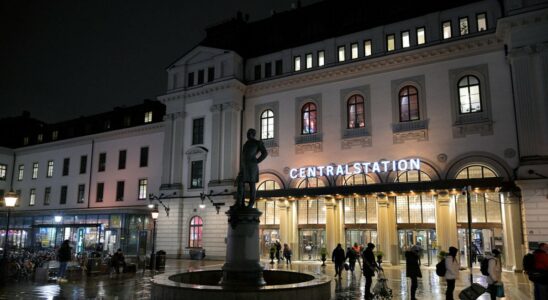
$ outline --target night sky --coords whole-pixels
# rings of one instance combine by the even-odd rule
[[[50,123],[108,111],[116,106],[140,104],[145,99],[154,99],[166,91],[166,78],[165,68],[176,59],[199,43],[205,36],[205,28],[236,16],[238,10],[250,14],[250,21],[266,18],[273,9],[279,12],[288,10],[296,0],[258,0],[126,1],[100,0],[85,1],[65,0],[7,0],[0,3],[0,118],[20,115],[25,110],[30,111],[32,117]],[[317,1],[301,1],[303,6]]]

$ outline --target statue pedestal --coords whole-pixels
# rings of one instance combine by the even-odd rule
[[[259,237],[259,218],[262,213],[255,208],[239,207],[232,206],[226,213],[228,217],[229,226],[227,236],[227,248],[226,261],[222,268],[223,275],[220,284],[224,286],[235,286],[258,287],[262,286],[266,284],[263,277],[263,268],[260,262]]]

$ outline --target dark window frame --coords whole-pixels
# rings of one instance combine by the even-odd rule
[[[100,154],[99,152],[98,165],[98,172],[103,172],[106,170],[106,166],[107,154],[106,152],[101,152]]]
[[[266,62],[265,65],[265,78],[270,78],[272,75],[272,63],[270,62]]]
[[[62,176],[68,176],[70,171],[70,158],[65,158],[64,157],[63,162]]]
[[[82,155],[80,158],[80,168],[79,173],[81,174],[85,174],[87,171],[87,155]]]
[[[195,160],[191,162],[190,179],[190,189],[194,189],[203,188],[203,180],[204,182],[203,173],[203,165],[204,161],[202,160]]]
[[[283,74],[283,61],[281,60],[276,60],[275,63],[275,75],[278,76]]]
[[[412,85],[406,85],[399,90],[398,94],[399,122],[409,122],[416,121],[421,119],[420,112],[420,102],[418,89]],[[417,113],[416,117],[411,116],[411,100],[412,96],[416,96]],[[408,118],[404,120],[402,117],[403,107],[402,100],[405,96],[407,100],[407,105],[406,109]],[[414,93],[411,93],[411,89],[414,90]],[[405,90],[406,94],[403,94]]]
[[[254,66],[254,80],[260,80],[261,78],[262,68],[261,64],[258,64]]]
[[[476,76],[471,74],[467,74],[460,77],[457,81],[457,89],[458,105],[459,115],[466,115],[476,113],[480,113],[484,111],[484,104],[483,102],[484,100],[482,96],[482,88],[480,79]],[[476,85],[471,85],[469,80],[468,77],[473,77],[477,80],[478,84],[477,83],[479,94],[479,98],[480,108],[478,111],[462,112],[462,108],[460,90],[461,89],[460,82],[464,79],[466,78],[468,83],[465,87],[468,89],[468,95],[469,95],[468,99],[470,107],[472,107],[471,104],[472,103],[470,99],[470,87],[474,86]]]
[[[117,181],[116,184],[116,201],[119,202],[124,201],[124,195],[125,185],[125,181]]]
[[[85,184],[80,184],[78,185],[77,194],[77,203],[84,203],[85,201]]]
[[[121,170],[126,169],[127,155],[127,150],[125,149],[121,149],[123,150],[119,150],[118,165],[118,170]]]
[[[145,146],[140,148],[140,154],[139,167],[148,167],[149,157],[149,147],[147,146]]]
[[[192,130],[192,145],[196,145],[203,144],[204,142],[204,133],[205,119],[206,118],[202,117],[201,118],[197,118],[193,119]]]
[[[205,80],[205,70],[203,69],[199,69],[201,70],[198,70],[197,80],[197,84],[199,85],[204,84]]]
[[[276,121],[274,113],[272,109],[266,109],[261,113],[260,118],[260,139],[263,140],[271,140],[275,138],[275,126],[274,122]],[[267,131],[268,133],[271,129],[274,135],[270,138],[266,137],[263,137],[263,122],[266,122]],[[269,119],[273,119],[272,129],[271,127],[270,129],[269,123]],[[272,112],[272,116],[268,116],[268,111]],[[266,117],[265,115],[266,112]]]
[[[313,102],[307,102],[302,106],[301,111],[301,135],[317,134],[318,130],[318,118],[317,114],[318,112],[317,105]],[[305,118],[308,120],[309,127],[307,131],[305,131]],[[310,128],[311,120],[314,120],[314,131],[311,131]],[[314,118],[310,117],[311,113],[314,113]],[[306,114],[308,114],[308,117],[305,117],[305,113]]]
[[[97,182],[96,193],[96,202],[103,202],[104,196],[104,182]]]
[[[51,202],[51,187],[45,187],[44,192],[44,203],[43,201],[44,206],[49,206]]]
[[[214,81],[215,72],[215,68],[213,67],[208,67],[207,76],[207,82],[211,82]]]
[[[194,72],[189,72],[187,76],[187,86],[190,87],[194,86]]]
[[[396,44],[396,35],[393,33],[389,34],[386,34],[386,44],[385,42],[386,50],[387,52],[391,52],[396,50],[397,49]],[[389,37],[393,37],[394,45],[394,49],[390,50],[389,47]]]
[[[60,205],[62,205],[66,204],[67,199],[68,187],[69,186],[64,185],[62,187],[61,185],[60,196]]]
[[[349,129],[364,128],[365,126],[366,121],[365,116],[365,101],[364,97],[358,94],[354,94],[347,99],[347,129]],[[360,106],[360,103],[362,109],[361,116],[363,119],[363,126],[361,126],[358,122],[360,115],[358,112],[358,106]],[[352,127],[350,122],[351,120],[351,113],[352,115],[351,108],[353,106],[355,106],[354,113],[354,124]]]

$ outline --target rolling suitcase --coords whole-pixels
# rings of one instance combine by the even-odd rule
[[[459,299],[464,300],[475,300],[480,296],[485,293],[487,289],[481,285],[477,283],[473,283],[472,285],[466,288],[459,293]]]

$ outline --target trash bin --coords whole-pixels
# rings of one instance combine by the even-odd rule
[[[156,261],[155,264],[156,270],[165,269],[166,259],[166,252],[162,250],[158,251],[157,250],[155,257]]]
[[[90,275],[100,274],[101,272],[101,266],[100,268],[101,263],[101,259],[99,258],[88,258],[86,266],[87,274]]]

